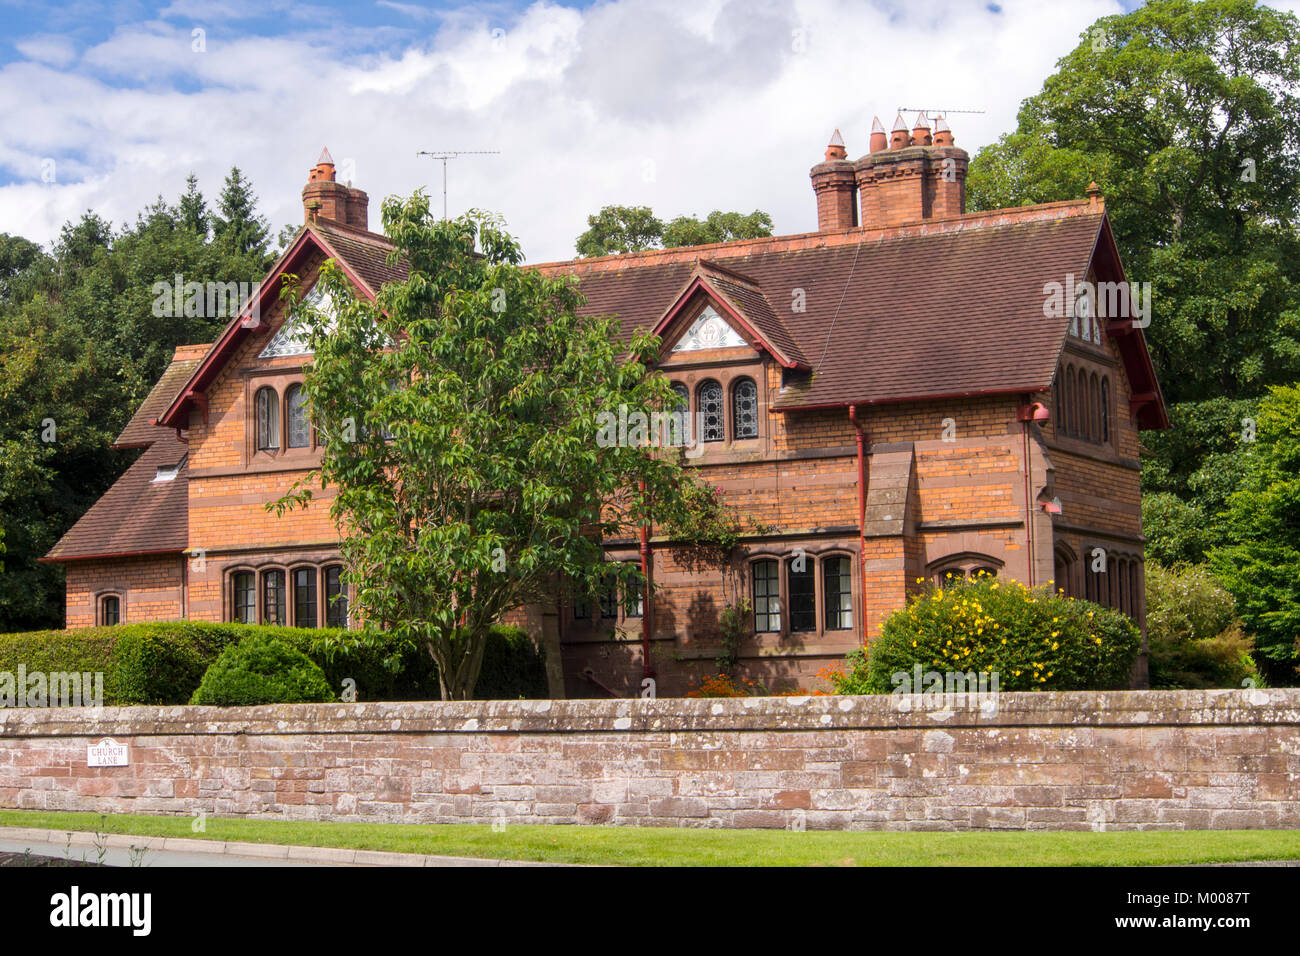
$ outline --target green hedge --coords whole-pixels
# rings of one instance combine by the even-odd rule
[[[1109,689],[1126,686],[1140,646],[1140,631],[1128,616],[1090,602],[1052,595],[1047,588],[1031,589],[1016,581],[984,576],[974,580],[961,579],[913,597],[907,606],[886,618],[880,635],[865,653],[857,649],[848,655],[846,671],[828,675],[839,693],[856,694],[889,693],[895,689],[895,674],[913,675],[918,663],[924,673],[997,673],[1000,691]]]
[[[273,636],[305,654],[322,669],[333,692],[341,697],[346,679],[355,681],[358,700],[430,700],[439,698],[436,668],[425,649],[399,650],[395,642],[362,643],[356,631],[284,628],[226,623],[169,621],[69,630],[50,630],[0,635],[0,672],[17,673],[20,664],[29,672],[104,672],[105,705],[188,703],[207,669],[225,649],[251,635]],[[489,639],[476,695],[479,699],[547,697],[547,686],[541,653],[527,633],[517,628],[497,627]]]
[[[287,703],[332,702],[337,700],[322,669],[303,653],[284,641],[266,634],[252,634],[234,646],[227,647],[206,671],[190,702],[195,705],[244,706]]]

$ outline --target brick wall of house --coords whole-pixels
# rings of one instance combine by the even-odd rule
[[[415,823],[485,822],[861,830],[1196,830],[1300,827],[1300,757],[1294,745],[1300,723],[1300,689],[1206,691],[1015,693],[974,701],[927,695],[726,700],[515,701],[212,708],[0,709],[0,807],[53,811],[136,813]],[[130,748],[127,767],[87,767],[85,746],[108,736]]]
[[[66,628],[92,627],[98,624],[98,599],[110,594],[118,597],[122,624],[183,618],[184,563],[180,554],[68,562],[66,566]]]

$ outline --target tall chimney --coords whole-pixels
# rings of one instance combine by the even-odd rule
[[[897,117],[886,148],[876,149],[877,137],[873,129],[873,150],[853,163],[860,200],[860,221],[864,228],[884,227],[927,219],[956,217],[964,214],[965,184],[969,157],[965,150],[955,147],[951,131],[944,117],[937,117],[932,128],[924,113],[919,113],[911,131],[900,113]]]
[[[858,224],[854,164],[847,159],[847,152],[840,131],[836,128],[826,149],[824,161],[814,166],[810,174],[817,201],[818,217],[818,230],[822,232],[836,231],[851,228]]]
[[[368,197],[365,192],[336,181],[336,167],[327,148],[322,150],[315,165],[309,172],[309,180],[302,190],[305,224],[321,219],[365,229],[368,221]]]

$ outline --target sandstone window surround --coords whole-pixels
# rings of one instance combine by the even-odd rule
[[[934,560],[927,567],[928,576],[933,583],[941,587],[954,580],[968,578],[973,579],[984,575],[997,577],[1004,566],[1004,562],[991,556],[975,552],[962,552]]]
[[[813,635],[837,631],[851,631],[855,625],[857,600],[853,555],[841,551],[831,550],[824,553],[796,555],[785,552],[781,554],[755,553],[747,559],[748,590],[753,617],[753,627],[756,634]]]
[[[683,381],[675,380],[670,385],[679,397],[678,409],[686,414],[685,443],[689,445],[693,439],[711,445],[734,445],[743,448],[761,437],[762,422],[760,392],[754,376],[749,369],[738,372],[719,369],[698,376],[693,388]],[[692,434],[698,423],[700,435]]]
[[[1068,544],[1058,543],[1054,549],[1054,571],[1053,588],[1055,593],[1062,594],[1067,597],[1080,597],[1080,589],[1077,575],[1078,561],[1078,556]]]
[[[303,389],[301,368],[249,375],[247,387],[249,413],[247,427],[248,464],[288,463],[302,457],[304,467],[310,467],[321,450],[319,436],[310,419],[306,395]]]
[[[1113,421],[1114,403],[1110,375],[1072,361],[1065,361],[1059,368],[1053,384],[1053,411],[1057,436],[1071,438],[1097,445],[1110,446],[1114,435]]]
[[[96,625],[101,626],[113,626],[125,622],[125,610],[126,604],[125,597],[119,590],[98,592],[95,597],[96,615]]]
[[[1139,619],[1144,585],[1143,559],[1140,555],[1132,552],[1112,549],[1100,543],[1085,546],[1084,555],[1083,592],[1081,596],[1088,600],[1119,611],[1135,619]],[[1104,563],[1100,561],[1095,552],[1099,549],[1104,553]]]
[[[571,603],[572,618],[575,622],[591,624],[602,623],[608,626],[617,626],[640,621],[644,613],[644,587],[639,584],[624,589],[621,595],[616,581],[612,581],[594,596],[594,601],[577,596]],[[638,561],[624,562],[639,566]]]
[[[296,562],[285,565],[269,565],[256,568],[238,567],[226,571],[226,619],[230,622],[311,628],[324,627],[347,628],[350,624],[348,589],[342,565],[336,563],[306,564]]]

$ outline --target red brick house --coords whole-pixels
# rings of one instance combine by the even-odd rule
[[[878,632],[881,621],[925,580],[983,570],[1101,601],[1144,621],[1138,430],[1169,425],[1141,327],[1122,306],[1103,319],[1090,296],[1075,302],[1073,289],[1126,281],[1099,190],[1081,200],[964,214],[967,156],[942,120],[908,129],[901,118],[890,135],[876,121],[867,155],[851,162],[838,133],[811,174],[820,228],[814,233],[538,265],[579,276],[589,313],[617,315],[624,335],[641,326],[662,335],[662,367],[700,424],[690,465],[764,529],[742,541],[726,567],[694,567],[670,541],[650,540],[655,599],[629,614],[613,596],[520,612],[561,656],[567,694],[635,693],[641,679],[643,624],[660,695],[679,693],[715,667],[722,609],[748,600],[754,632],[740,647],[742,669],[757,680],[811,686],[818,670]],[[282,326],[276,279],[289,271],[310,287],[323,260],[335,258],[365,297],[405,272],[386,263],[389,241],[367,229],[367,195],[336,181],[326,153],[303,190],[307,224],[261,286],[259,319],[236,318],[212,346],[183,348],[117,442],[145,448],[143,455],[50,553],[67,565],[67,626],[180,617],[322,625],[345,620],[337,542],[324,498],[279,519],[263,510],[319,458],[296,388],[309,357]],[[642,560],[638,540],[609,542],[610,560]]]

